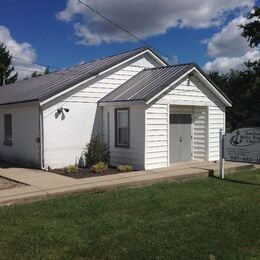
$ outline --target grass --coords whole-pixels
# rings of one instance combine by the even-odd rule
[[[34,203],[0,208],[0,259],[78,259],[89,258],[96,259],[101,258],[140,259],[155,258],[190,259],[260,259],[260,171],[226,175],[226,180],[212,178],[176,183],[165,183],[137,189],[132,189],[93,195],[81,195],[54,199]]]

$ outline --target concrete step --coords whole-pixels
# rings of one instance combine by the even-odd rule
[[[232,173],[237,172],[248,171],[255,170],[256,168],[254,164],[243,164],[239,165],[233,164],[231,162],[231,164],[225,167],[225,173]],[[218,177],[219,175],[219,168],[215,169],[212,169],[209,174],[211,176],[213,175]]]

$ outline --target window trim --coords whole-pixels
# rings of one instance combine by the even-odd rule
[[[126,108],[115,108],[115,115],[114,113],[115,121],[115,147],[128,148],[130,147],[130,112],[129,114],[130,110],[127,106]],[[126,144],[119,144],[118,141],[118,119],[117,114],[118,116],[118,111],[127,111],[128,117],[128,144],[124,145]]]
[[[13,123],[12,114],[4,114],[3,122],[4,126],[4,140],[3,145],[8,146],[12,146],[13,144],[12,139],[13,141]],[[7,139],[6,131],[7,133],[6,124],[6,117],[9,116],[10,116],[11,126],[11,132],[10,136],[12,137],[8,138]]]

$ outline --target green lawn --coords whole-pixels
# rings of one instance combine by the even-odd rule
[[[137,189],[132,189],[93,195],[80,195],[21,205],[0,208],[0,259],[13,259],[17,258],[30,259],[42,258],[47,259],[117,258],[126,259],[168,258],[175,259],[214,259],[214,255],[218,259],[260,259],[260,171],[227,175],[225,180],[214,178],[175,183],[165,183]]]

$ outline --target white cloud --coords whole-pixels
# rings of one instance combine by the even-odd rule
[[[214,34],[212,38],[208,40],[207,45],[208,43],[208,55],[212,57],[220,57],[218,56],[231,57],[238,56],[242,55],[251,50],[252,50],[249,46],[247,41],[245,37],[241,37],[242,29],[238,26],[244,24],[249,21],[245,18],[246,17],[240,16],[230,21],[228,25],[224,27],[221,31],[215,34]]]
[[[260,59],[260,53],[259,48],[250,48],[249,44],[245,38],[241,36],[242,30],[239,26],[245,24],[249,20],[242,16],[240,16],[230,21],[220,32],[214,34],[210,39],[204,40],[204,43],[207,43],[207,51],[209,56],[214,57],[214,61],[207,62],[204,66],[205,71],[218,71],[221,73],[225,73],[230,71],[230,69],[242,70],[244,67],[244,62],[251,61],[255,61]]]
[[[221,73],[226,73],[230,71],[230,69],[242,70],[243,68],[244,62],[248,62],[249,61],[253,62],[260,59],[260,51],[258,50],[253,50],[248,52],[241,56],[235,57],[218,57],[211,62],[207,62],[204,66],[204,70],[208,72],[211,71],[218,71]]]
[[[0,42],[4,43],[4,44],[7,48],[12,56],[14,57],[12,61],[12,64],[17,72],[18,72],[18,78],[21,79],[28,77],[30,77],[33,71],[43,72],[45,69],[45,67],[33,64],[37,58],[37,55],[35,50],[32,46],[32,45],[26,42],[19,43],[12,37],[8,28],[0,25]]]
[[[86,3],[126,29],[141,38],[144,38],[166,33],[168,29],[175,27],[208,28],[208,27],[220,25],[231,11],[238,10],[248,10],[254,6],[254,0],[217,0],[213,1],[203,0],[185,0],[181,1],[175,0],[142,0],[144,1],[136,0],[127,1],[117,0],[110,1],[104,0],[84,0]],[[56,15],[59,20],[74,23],[75,33],[80,39],[79,43],[89,45],[98,45],[102,43],[120,42],[134,40],[130,36],[124,33],[91,11],[85,6],[74,0],[67,0],[66,8]]]

